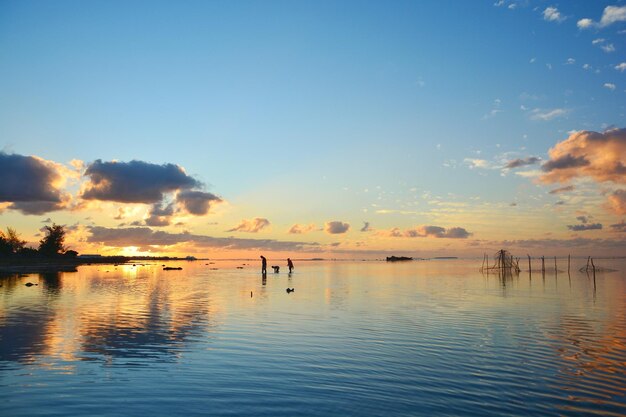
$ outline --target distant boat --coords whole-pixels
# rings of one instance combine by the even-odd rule
[[[388,262],[407,261],[411,261],[414,259],[411,257],[406,257],[402,256],[400,257],[393,256],[389,256],[391,257],[387,257],[386,260]]]

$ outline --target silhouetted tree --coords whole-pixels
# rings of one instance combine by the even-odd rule
[[[63,225],[58,225],[54,224],[51,226],[45,226],[46,236],[40,241],[39,250],[40,253],[47,256],[53,256],[58,255],[65,251],[64,242],[66,232]]]
[[[26,242],[20,239],[18,233],[13,228],[7,227],[6,233],[0,232],[0,255],[8,255],[15,254],[19,252],[24,249]]]

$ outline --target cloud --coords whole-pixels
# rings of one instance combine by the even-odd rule
[[[626,21],[626,6],[607,6],[604,10],[603,14],[599,23],[600,27],[605,27],[617,22],[622,22]]]
[[[243,232],[252,233],[256,233],[265,228],[269,226],[270,224],[269,220],[265,218],[255,218],[250,220],[244,219],[235,227],[226,231],[231,232],[236,231]]]
[[[482,159],[470,158],[465,158],[464,161],[467,165],[468,164],[470,169],[476,169],[474,168],[484,169],[488,169],[492,168],[491,164],[486,160]]]
[[[561,108],[550,109],[552,110],[545,109],[541,109],[537,108],[532,110],[530,115],[530,119],[535,120],[548,121],[556,118],[565,116],[569,110]]]
[[[549,194],[557,194],[572,191],[576,188],[572,185],[567,185],[569,186],[566,186],[554,189],[550,191],[549,190]]]
[[[571,225],[567,225],[567,229],[574,231],[583,231],[594,230],[598,230],[602,229],[602,224],[596,223],[594,224],[587,224]]]
[[[305,234],[310,232],[316,229],[316,225],[314,224],[305,225],[299,224],[295,224],[289,229],[288,233],[291,234]]]
[[[584,19],[580,19],[577,23],[577,27],[580,29],[586,29],[590,28],[594,26],[594,23],[592,19],[586,18],[582,18]]]
[[[558,143],[548,151],[550,159],[542,166],[544,174],[540,176],[540,181],[546,183],[566,182],[575,178],[587,177],[599,182],[612,182],[620,184],[626,184],[626,129],[615,129],[601,133],[590,131],[581,131],[572,133],[566,140]]]
[[[575,218],[580,221],[580,222],[584,224],[588,223],[589,219],[587,216],[579,216]]]
[[[617,70],[622,72],[626,71],[626,62],[623,62],[613,67]]]
[[[89,234],[87,242],[101,244],[114,247],[120,247],[135,246],[139,247],[154,246],[170,246],[178,244],[192,244],[206,248],[232,249],[243,250],[248,249],[278,251],[314,251],[319,250],[319,244],[315,242],[306,243],[302,242],[280,241],[269,239],[245,239],[230,237],[222,238],[186,233],[171,233],[163,231],[155,231],[148,227],[120,228],[109,228],[97,226],[92,226],[88,228]]]
[[[31,215],[40,215],[52,211],[60,210],[68,207],[71,199],[70,195],[62,190],[66,176],[72,176],[71,172],[60,164],[37,157],[0,152],[0,202],[12,203],[7,208],[20,211],[24,214]]]
[[[212,205],[222,202],[223,200],[217,196],[211,193],[199,191],[181,191],[176,195],[176,200],[182,208],[191,214],[199,216],[206,215],[209,211]]]
[[[368,232],[372,231],[371,227],[369,222],[364,222],[364,226],[359,230],[362,232]]]
[[[349,230],[350,226],[348,223],[344,223],[340,221],[329,221],[331,222],[326,222],[325,225],[324,229],[327,233],[332,234],[341,234],[345,233]]]
[[[554,22],[561,22],[566,19],[560,13],[556,7],[551,6],[546,8],[543,12],[543,19],[547,21]]]
[[[82,195],[82,199],[93,200],[113,201],[125,203],[143,203],[148,204],[162,201],[165,193],[198,187],[202,184],[186,174],[182,167],[170,163],[161,165],[135,160],[128,162],[104,162],[97,160],[87,167],[85,175],[91,178]]]
[[[599,22],[596,22],[589,18],[580,19],[577,23],[578,29],[586,29],[594,27],[604,28],[618,22],[622,22],[626,21],[626,6],[607,6],[604,10],[601,18]]]
[[[150,210],[149,217],[145,220],[145,224],[149,226],[159,227],[163,226],[167,226],[171,224],[171,218],[174,213],[174,205],[175,204],[171,203],[163,207],[162,203],[155,203]]]
[[[512,169],[524,166],[536,164],[536,163],[540,162],[540,158],[532,156],[533,157],[529,157],[522,159],[515,159],[508,162],[507,163],[504,168],[508,169]]]
[[[613,44],[611,43],[606,43],[608,44],[604,44],[600,45],[600,47],[604,52],[608,53],[613,52],[616,50]]]
[[[620,232],[626,232],[626,223],[623,219],[620,223],[610,225],[611,229],[613,229],[613,231]]]
[[[461,227],[454,227],[447,229],[439,226],[423,225],[412,229],[407,229],[403,231],[398,228],[394,228],[388,231],[381,231],[380,234],[391,237],[404,237],[408,238],[423,237],[446,238],[461,239],[465,239],[473,234]]]
[[[612,91],[614,91],[616,89],[616,85],[612,83],[605,83],[604,82],[603,87],[608,89]]]
[[[618,215],[626,215],[626,190],[620,189],[610,194],[607,199],[606,208],[610,211]]]

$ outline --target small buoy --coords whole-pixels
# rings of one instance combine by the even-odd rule
[[[29,282],[24,285],[28,287],[39,285],[37,284],[35,284],[33,283]]]
[[[293,288],[287,288],[286,291],[288,293],[294,292],[296,290]]]

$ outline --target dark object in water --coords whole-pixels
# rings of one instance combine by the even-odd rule
[[[272,266],[272,267],[274,271],[274,273],[279,273],[280,266]]]
[[[243,267],[241,266],[239,266],[235,268],[239,269],[243,269]]]
[[[36,286],[39,284],[30,283],[32,282],[28,282],[24,285],[28,287],[34,286]]]
[[[184,268],[180,267],[164,267],[163,270],[181,270]]]
[[[296,290],[293,288],[287,288],[286,291],[288,293],[294,292]]]
[[[411,257],[407,257],[401,256],[399,257],[393,256],[389,257],[387,257],[386,260],[388,262],[407,261],[410,261],[414,259]]]

